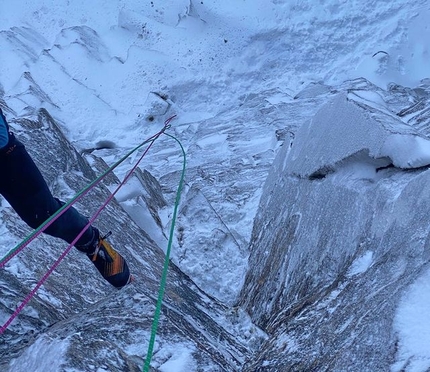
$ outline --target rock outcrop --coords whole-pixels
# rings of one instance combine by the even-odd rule
[[[149,339],[164,259],[164,253],[131,219],[117,202],[112,201],[96,223],[102,231],[112,230],[111,241],[126,257],[136,277],[135,283],[118,292],[103,281],[85,255],[73,250],[1,337],[0,348],[0,370],[5,371],[22,371],[32,369],[41,364],[39,359],[43,353],[43,366],[52,363],[53,370],[87,370],[88,366],[111,371],[141,371]],[[230,332],[234,322],[240,324],[239,315],[233,316],[226,307],[197,288],[192,281],[171,263],[154,358],[154,365],[161,365],[175,354],[184,351],[193,354],[192,362],[213,370],[239,370],[248,347]],[[67,141],[47,111],[40,110],[35,118],[11,120],[11,128],[25,144],[45,176],[50,187],[56,195],[66,200],[96,177],[95,169],[106,170],[106,165],[100,159],[92,158],[92,168]],[[39,279],[67,246],[63,241],[44,235],[33,242],[0,272],[0,318],[3,324]],[[118,182],[115,176],[111,176],[75,206],[86,215],[94,213],[110,193],[106,187]],[[3,223],[11,237],[11,248],[30,231],[9,206],[4,205],[1,210]],[[6,247],[2,247],[2,254],[6,253]]]
[[[241,302],[255,323],[268,333],[269,337],[256,357],[247,363],[245,371],[388,371],[398,356],[398,338],[393,322],[403,293],[424,271],[430,260],[429,232],[430,194],[430,140],[389,112],[366,104],[351,93],[335,97],[297,131],[294,142],[284,144],[276,159],[265,186],[254,225],[248,271],[242,293]]]

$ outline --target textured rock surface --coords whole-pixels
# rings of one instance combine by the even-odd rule
[[[0,7],[0,102],[21,138],[28,143],[56,195],[67,199],[139,142],[155,132],[170,115],[178,114],[169,132],[182,141],[187,153],[187,173],[177,222],[168,291],[153,360],[154,371],[260,371],[365,371],[419,372],[430,369],[429,350],[405,343],[401,331],[414,327],[393,328],[393,316],[399,317],[398,301],[413,281],[419,297],[430,277],[420,274],[428,267],[426,187],[430,115],[429,80],[418,81],[428,76],[429,46],[425,37],[430,12],[427,0],[365,2],[257,0],[251,2],[170,0],[162,1],[27,1],[24,8],[14,0],[2,0]],[[112,242],[125,253],[138,277],[136,284],[116,293],[100,279],[85,258],[73,251],[0,340],[0,371],[108,371],[139,370],[146,352],[153,309],[165,248],[182,160],[178,146],[166,137],[155,144],[140,169],[97,223],[103,230],[113,230]],[[57,240],[42,236],[0,272],[0,321],[4,321],[66,246]],[[0,254],[17,244],[28,231],[3,200],[0,207]],[[88,216],[95,211],[133,163],[133,158],[78,206]],[[53,116],[73,146],[56,130],[48,114]],[[349,80],[364,75],[384,90],[363,79]],[[268,172],[280,150],[275,166],[267,180]],[[325,115],[314,116],[323,104]],[[387,84],[392,81],[415,88]],[[342,98],[330,106],[338,92]],[[419,324],[418,342],[423,333]],[[268,333],[263,336],[257,325]]]
[[[246,144],[246,137],[265,138],[256,126],[231,127],[232,120],[241,116],[234,111],[225,113],[199,127],[189,126],[190,133],[179,132],[184,138],[192,132],[205,148],[219,130],[236,134],[226,138],[228,151],[209,157],[205,167],[194,157],[201,149],[189,147],[190,160],[176,234],[178,263],[187,266],[187,250],[198,250],[206,246],[192,237],[201,234],[205,226],[218,228],[207,232],[209,258],[218,249],[241,246],[242,256],[233,256],[227,264],[233,266],[250,256],[246,267],[238,267],[247,273],[238,301],[233,308],[230,303],[240,288],[233,288],[227,294],[223,288],[210,288],[217,272],[199,289],[176,265],[171,266],[153,365],[156,370],[177,354],[192,353],[193,370],[218,371],[298,371],[387,370],[394,362],[406,366],[397,348],[398,337],[392,323],[401,296],[423,271],[430,259],[428,247],[428,173],[424,158],[411,141],[395,142],[391,153],[380,151],[392,133],[426,141],[428,113],[422,101],[428,101],[428,85],[424,82],[418,92],[394,85],[385,92],[363,80],[354,80],[335,88],[312,84],[287,102],[267,103],[274,91],[244,101],[246,115],[260,115],[273,139],[273,151],[265,156]],[[2,370],[18,371],[38,366],[37,354],[41,353],[60,370],[81,370],[102,368],[114,371],[136,371],[141,368],[146,351],[164,255],[159,247],[124,211],[119,204],[114,201],[96,222],[102,230],[113,230],[112,241],[125,254],[137,276],[136,283],[118,292],[103,282],[87,260],[73,250],[3,336],[0,345]],[[27,116],[11,121],[12,128],[27,145],[57,196],[67,200],[107,167],[104,161],[91,153],[81,157],[66,140],[46,110],[36,111],[29,108]],[[0,272],[0,317],[3,322],[65,247],[63,242],[43,235]],[[171,203],[178,176],[177,171],[155,177],[146,169],[137,173],[144,209],[148,209],[156,224],[161,224],[160,208]],[[2,204],[3,230],[13,246],[30,231],[7,205]],[[110,175],[104,184],[77,206],[88,216],[97,209],[119,179]],[[239,205],[249,208],[243,194],[262,198],[256,215],[246,215],[246,220],[254,220],[254,228],[247,248],[246,227],[240,221]],[[402,145],[406,155],[402,162],[421,165],[404,169],[394,165],[390,155],[401,153]],[[161,162],[157,157],[169,157],[175,164],[174,149],[158,150],[149,155],[152,163]],[[204,293],[207,288],[225,299],[221,302]],[[276,153],[278,154],[262,190],[260,189]],[[198,231],[192,231],[192,221],[199,225]],[[219,256],[218,266],[228,256]],[[316,116],[311,115],[325,104]],[[243,161],[252,157],[256,162]]]
[[[265,370],[270,371],[386,371],[397,357],[397,338],[393,325],[395,311],[405,289],[418,278],[430,260],[429,233],[429,188],[430,174],[426,167],[407,171],[394,167],[385,167],[392,162],[377,151],[391,133],[426,139],[412,127],[405,129],[405,125],[393,116],[347,99],[346,95],[341,95],[321,109],[312,120],[299,129],[292,147],[286,142],[277,157],[264,189],[251,240],[251,252],[248,272],[242,292],[241,302],[256,323],[270,335],[258,356],[246,365],[245,371]],[[416,148],[403,145],[403,152],[413,158]]]
[[[111,242],[126,256],[136,277],[136,283],[118,292],[108,286],[100,277],[86,257],[73,250],[17,319],[2,336],[0,344],[0,370],[18,371],[20,367],[28,369],[28,361],[37,357],[37,350],[56,355],[63,345],[64,352],[61,369],[84,370],[90,365],[113,371],[136,371],[141,369],[149,337],[164,257],[163,253],[131,219],[116,202],[112,202],[96,223],[103,231],[112,230]],[[201,367],[205,366],[210,370],[235,370],[242,364],[247,348],[214,319],[227,319],[228,314],[225,307],[199,290],[190,280],[173,265],[171,265],[156,350],[164,349],[168,345],[185,345],[196,354],[195,359]],[[27,145],[57,196],[67,199],[95,178],[95,174],[84,159],[69,145],[47,112],[41,109],[36,119],[19,119],[10,123],[13,130]],[[27,293],[66,247],[62,241],[44,235],[29,246],[1,270],[0,282],[1,298],[0,319],[4,322]],[[2,218],[8,230],[17,242],[30,232],[9,207],[4,206]],[[84,214],[92,215],[110,193],[104,185],[93,190],[78,207]],[[154,362],[161,364],[170,356],[154,355]],[[9,362],[14,358],[18,359],[8,369]],[[99,159],[99,164],[92,163],[95,168],[103,166]],[[106,181],[116,183],[115,176]]]

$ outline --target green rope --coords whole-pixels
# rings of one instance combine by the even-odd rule
[[[186,156],[185,151],[180,141],[176,138],[169,134],[163,133],[175,140],[179,145],[182,151],[183,161],[182,173],[176,195],[174,210],[168,243],[161,280],[160,283],[159,293],[152,325],[151,330],[151,335],[149,343],[148,350],[143,370],[143,372],[149,372],[150,364],[152,358],[155,341],[161,310],[167,278],[170,255],[174,232],[178,208],[185,175],[186,163]]]
[[[158,138],[164,131],[167,127],[165,126],[159,133],[146,140],[140,144],[130,151],[102,174],[76,194],[72,199],[65,204],[43,223],[36,229],[22,240],[19,244],[9,251],[0,261],[0,267],[4,266],[6,262],[10,260],[17,253],[27,245],[44,230],[44,227],[49,224],[60,214],[82,196],[85,194],[98,183],[108,174],[111,172],[127,159],[127,158],[146,144]]]

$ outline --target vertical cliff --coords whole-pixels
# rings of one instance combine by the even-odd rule
[[[249,269],[241,295],[241,301],[255,322],[269,334],[269,338],[258,355],[247,364],[246,371],[386,371],[398,356],[398,338],[393,322],[403,293],[425,270],[429,262],[430,173],[427,166],[430,162],[430,141],[411,126],[405,124],[389,110],[366,103],[350,92],[338,96],[330,101],[310,120],[297,131],[294,141],[284,143],[265,186],[252,233]]]

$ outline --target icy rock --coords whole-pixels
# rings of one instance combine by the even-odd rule
[[[102,279],[86,256],[73,249],[1,337],[0,348],[0,370],[7,371],[44,370],[69,370],[84,371],[91,365],[94,370],[125,371],[141,370],[148,344],[164,259],[164,253],[145,232],[136,225],[114,199],[95,223],[103,231],[112,231],[111,242],[125,256],[136,279],[135,283],[118,292]],[[172,344],[189,350],[188,363],[212,370],[237,370],[242,363],[247,350],[222,324],[226,311],[225,307],[199,290],[175,265],[171,264],[158,333],[153,365],[165,365],[171,357]],[[37,117],[15,118],[10,120],[11,129],[25,144],[40,168],[55,195],[66,201],[95,178],[95,173],[85,160],[67,141],[54,120],[46,110],[40,110]],[[0,318],[3,324],[68,244],[45,235],[37,239],[0,271]],[[19,242],[31,231],[9,206],[1,206],[1,220],[11,241]],[[105,184],[99,184],[86,199],[74,205],[85,215],[92,215],[110,194]],[[158,188],[149,175],[143,175],[154,204],[162,205],[165,201],[153,198]],[[101,172],[105,163],[92,161]],[[107,184],[118,183],[117,177],[110,177]],[[0,247],[1,258],[7,253],[7,247]],[[56,353],[58,357],[54,366],[51,356]],[[46,365],[40,356],[47,355]]]
[[[292,147],[284,145],[278,155],[264,187],[251,238],[249,267],[239,303],[249,312],[254,323],[268,333],[268,339],[242,371],[388,371],[396,358],[401,358],[395,369],[400,370],[410,362],[395,348],[399,341],[398,329],[393,325],[403,291],[419,277],[429,258],[430,172],[421,166],[429,163],[428,139],[384,110],[382,105],[348,100],[343,93],[327,104],[309,121],[298,130]],[[408,349],[408,358],[421,358],[412,351]],[[421,167],[406,171],[401,168]]]
[[[374,159],[375,167],[390,164],[400,168],[416,168],[430,164],[430,141],[417,132],[410,126],[405,124],[398,119],[381,112],[365,110],[344,94],[340,94],[329,103],[322,107],[318,113],[298,130],[291,152],[286,160],[284,170],[302,177],[307,177],[317,174],[321,176],[337,167],[341,161],[356,154],[365,152],[369,156],[369,160]]]

